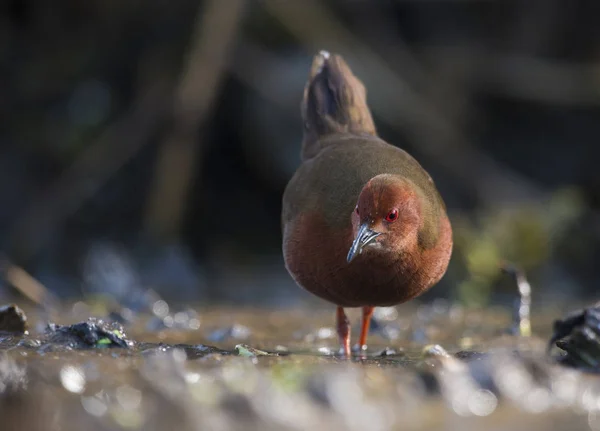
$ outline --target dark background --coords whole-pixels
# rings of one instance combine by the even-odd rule
[[[169,298],[203,303],[222,302],[284,306],[315,300],[294,285],[284,269],[280,249],[280,199],[286,183],[299,163],[301,132],[299,104],[313,54],[323,48],[343,55],[366,86],[380,136],[412,153],[432,175],[447,203],[455,232],[453,262],[444,280],[425,297],[444,296],[474,305],[505,302],[515,296],[515,286],[497,270],[503,258],[526,268],[538,303],[579,298],[594,299],[600,282],[600,181],[598,147],[600,126],[600,1],[387,0],[303,1],[283,0],[140,1],[74,0],[53,1],[7,0],[0,3],[0,242],[6,268],[21,267],[61,298],[108,291],[120,298],[150,288]],[[0,295],[10,295],[10,283],[4,283]]]

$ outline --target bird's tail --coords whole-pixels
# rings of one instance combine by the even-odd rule
[[[366,101],[366,91],[364,85],[354,74],[341,56],[322,51],[314,57],[309,78],[306,84],[301,108],[304,125],[304,136],[302,148],[302,158],[307,159],[316,155],[321,149],[319,139],[332,134],[343,133],[376,135],[375,126]]]

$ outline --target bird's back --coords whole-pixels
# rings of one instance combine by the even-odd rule
[[[326,223],[333,228],[346,229],[350,228],[350,217],[362,188],[372,178],[381,174],[391,174],[398,175],[412,182],[430,205],[426,210],[432,219],[438,216],[440,211],[444,211],[444,204],[430,176],[413,157],[406,152],[385,142],[374,136],[342,135],[333,135],[322,140],[321,149],[317,155],[310,159],[304,161],[286,187],[283,198],[282,224],[285,232],[286,224],[292,223],[302,213],[317,211],[322,214]]]

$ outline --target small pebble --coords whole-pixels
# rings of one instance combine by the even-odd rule
[[[17,306],[13,304],[0,307],[0,331],[14,333],[25,333],[27,329],[27,318],[23,310]]]

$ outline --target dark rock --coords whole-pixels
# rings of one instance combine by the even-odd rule
[[[589,371],[600,371],[600,302],[591,307],[569,313],[565,318],[555,321],[553,331],[553,335],[550,339],[548,349],[550,350],[555,345],[565,353],[557,359],[562,363],[567,365],[585,369]]]
[[[134,342],[128,339],[122,325],[116,322],[107,322],[101,319],[89,318],[87,321],[67,326],[63,326],[50,323],[47,328],[46,333],[51,343],[58,344],[67,345],[72,348],[81,349],[96,347],[97,348],[112,347],[133,348]]]
[[[0,331],[4,332],[19,333],[24,333],[27,329],[27,318],[23,310],[17,306],[13,304],[0,307]]]

